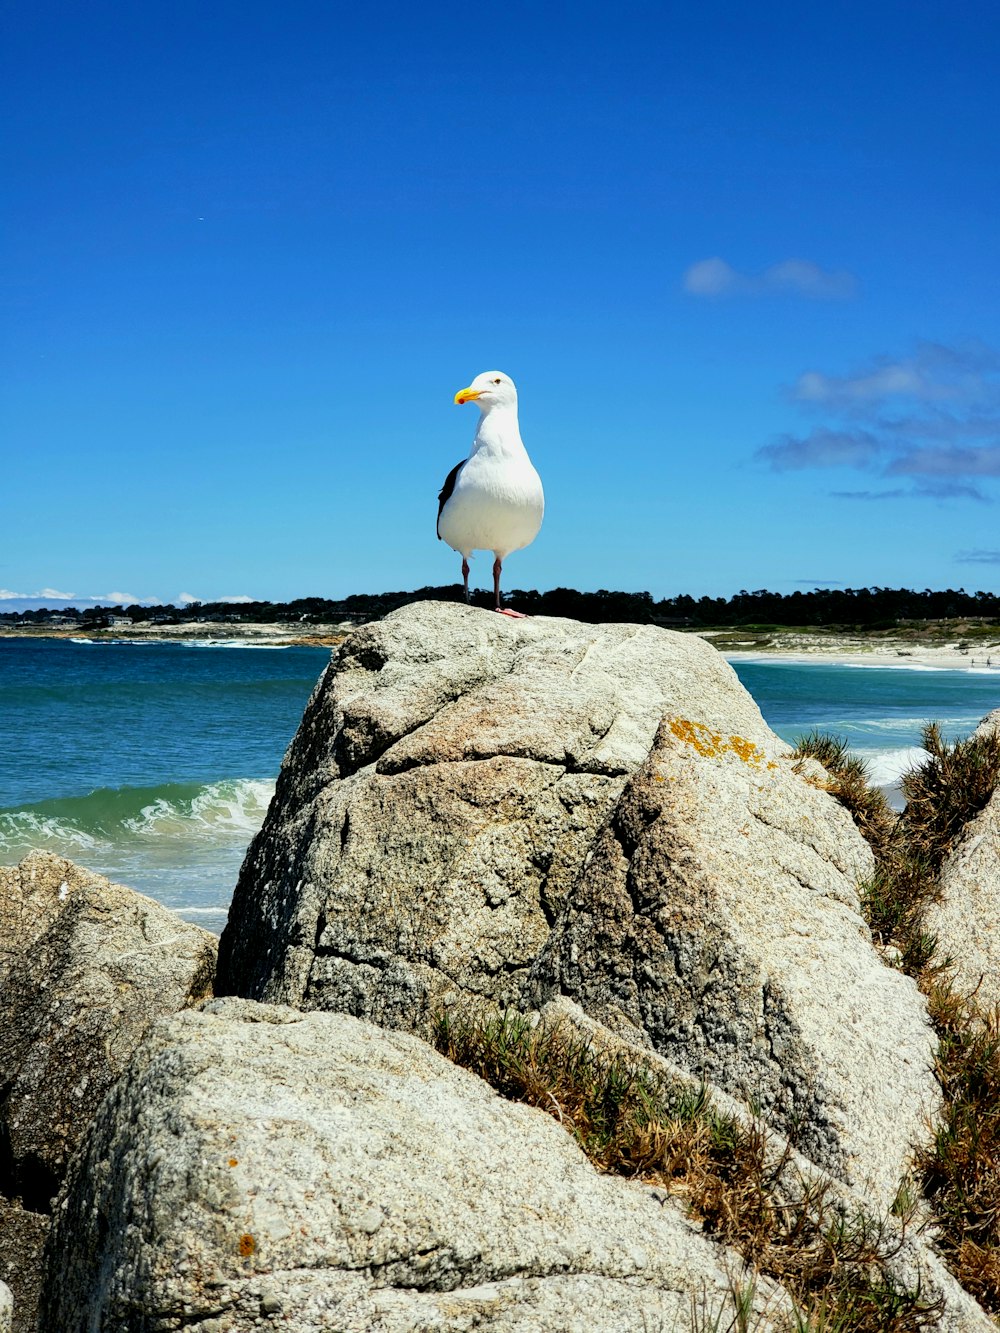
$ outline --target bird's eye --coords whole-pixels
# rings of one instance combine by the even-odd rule
[[[500,378],[496,378],[493,382],[498,385],[502,382]]]

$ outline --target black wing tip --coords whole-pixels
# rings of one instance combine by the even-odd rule
[[[445,505],[453,493],[458,474],[468,460],[464,458],[450,470],[438,495],[439,503],[436,528],[438,539],[442,539],[440,532],[440,518]]]

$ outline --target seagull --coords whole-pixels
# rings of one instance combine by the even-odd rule
[[[521,614],[501,607],[500,584],[502,564],[508,553],[531,544],[541,527],[544,509],[543,485],[521,441],[517,412],[517,391],[511,378],[499,371],[485,371],[454,396],[457,406],[475,400],[481,414],[469,457],[456,465],[449,473],[440,492],[436,535],[461,554],[465,599],[469,600],[469,558],[474,549],[493,550],[494,611],[521,619]]]

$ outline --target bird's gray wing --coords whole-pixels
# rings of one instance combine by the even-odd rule
[[[461,470],[468,460],[464,459],[449,472],[439,493],[439,506],[437,520],[437,537],[441,540],[440,527],[440,518],[444,507],[454,490],[457,479]]]

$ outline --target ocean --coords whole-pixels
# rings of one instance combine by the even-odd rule
[[[247,845],[263,820],[283,754],[295,731],[307,699],[330,654],[326,648],[256,646],[237,642],[127,643],[2,638],[0,647],[0,864],[14,864],[32,847],[46,848],[150,895],[189,919],[219,933]],[[873,779],[888,788],[919,755],[920,730],[927,720],[938,720],[951,740],[969,734],[985,713],[1000,705],[1000,670],[854,667],[761,660],[733,663],[773,730],[789,742],[813,728],[843,736],[869,762]]]

